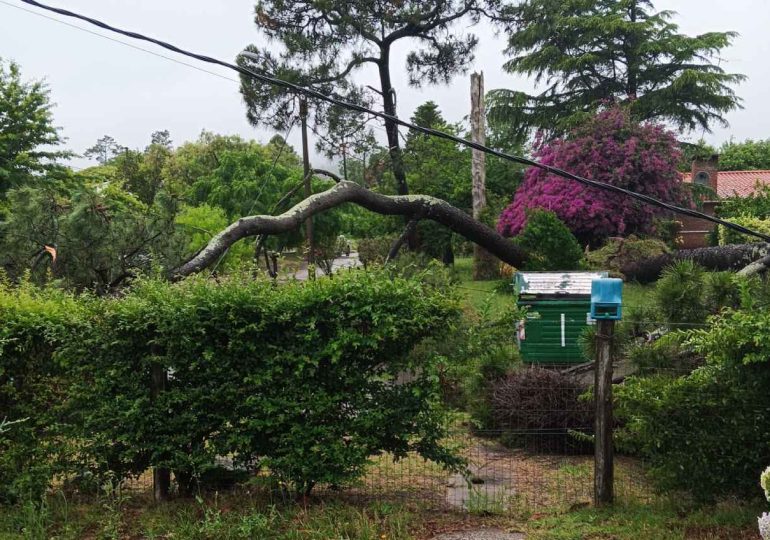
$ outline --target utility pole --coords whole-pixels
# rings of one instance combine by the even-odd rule
[[[301,95],[299,105],[299,112],[301,123],[303,157],[304,191],[305,199],[309,198],[312,194],[311,179],[311,170],[309,156],[309,150],[307,128],[307,119],[308,111],[306,98]],[[308,243],[308,275],[311,279],[315,278],[315,245],[313,235],[313,217],[307,219],[305,224]]]
[[[614,462],[612,435],[613,427],[612,386],[613,371],[612,358],[612,344],[615,324],[615,320],[597,320],[596,353],[594,390],[595,406],[595,442],[594,505],[599,506],[613,503],[613,490]]]
[[[484,85],[483,72],[471,74],[471,137],[472,141],[482,145],[486,143],[485,126]],[[485,153],[473,148],[472,153],[472,213],[474,218],[479,221],[486,206],[485,171]],[[473,280],[493,279],[498,277],[496,259],[480,246],[474,244]]]

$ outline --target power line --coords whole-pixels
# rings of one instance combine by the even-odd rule
[[[512,155],[441,131],[416,125],[384,112],[376,111],[360,105],[327,95],[308,87],[304,87],[275,77],[270,74],[261,73],[245,67],[201,54],[185,50],[167,42],[138,33],[118,28],[96,19],[71,11],[46,5],[34,0],[20,0],[24,3],[68,17],[78,19],[109,31],[123,35],[137,40],[149,42],[176,53],[208,63],[225,67],[243,75],[286,90],[354,111],[375,116],[415,131],[454,142],[506,160],[541,169],[551,174],[575,181],[588,186],[631,197],[651,205],[676,213],[693,217],[721,225],[739,232],[770,242],[770,236],[698,211],[670,204],[650,196],[628,190],[624,188],[579,176],[559,168],[543,164],[531,159]],[[242,51],[241,57],[259,60],[255,55],[247,51]]]
[[[110,37],[55,18],[23,7],[12,4],[4,0],[0,0],[0,3],[16,9],[69,27],[110,41],[178,64],[206,73],[231,82],[240,83],[238,79],[226,76],[174,58]]]

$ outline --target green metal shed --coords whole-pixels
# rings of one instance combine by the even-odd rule
[[[545,364],[576,364],[585,362],[578,343],[579,338],[585,328],[593,322],[590,317],[591,282],[596,278],[607,277],[607,272],[517,272],[514,278],[514,284],[519,296],[518,305],[527,309],[525,318],[518,323],[517,338],[523,361],[528,363]]]

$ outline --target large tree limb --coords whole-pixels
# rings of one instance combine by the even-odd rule
[[[736,271],[740,270],[742,274],[749,275],[764,271],[770,263],[770,243],[752,243],[750,244],[743,244],[701,248],[689,250],[681,250],[674,253],[662,255],[622,267],[621,271],[629,281],[635,281],[646,283],[654,281],[660,277],[662,271],[665,267],[682,260],[689,259],[710,270],[719,271],[731,270]]]
[[[440,199],[423,195],[388,196],[371,191],[353,182],[342,181],[326,191],[311,196],[279,216],[258,215],[241,218],[213,237],[206,246],[187,262],[172,271],[172,278],[179,279],[200,271],[211,265],[232,245],[243,238],[264,234],[271,235],[285,233],[296,229],[309,217],[346,203],[354,203],[374,212],[385,215],[420,216],[440,223],[469,240],[480,245],[506,263],[519,267],[526,257],[521,249],[489,227],[476,220],[461,210]]]

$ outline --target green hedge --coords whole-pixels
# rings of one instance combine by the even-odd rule
[[[725,218],[736,224],[741,225],[749,229],[768,235],[770,235],[770,219],[764,219],[757,217],[744,215]],[[719,241],[719,245],[738,244],[761,242],[762,240],[756,237],[745,235],[720,225],[718,228]]]
[[[374,272],[355,272],[328,279],[274,286],[271,282],[235,279],[216,282],[195,278],[174,285],[150,280],[137,282],[124,297],[106,300],[76,299],[66,296],[38,299],[30,292],[31,307],[13,291],[3,290],[0,302],[13,303],[17,324],[4,324],[4,343],[14,343],[15,360],[25,357],[21,343],[43,343],[39,369],[35,364],[22,368],[35,373],[14,417],[24,416],[44,400],[51,406],[46,417],[62,429],[48,442],[75,448],[61,473],[84,471],[121,478],[138,474],[153,466],[172,468],[183,492],[215,465],[215,456],[230,456],[253,469],[267,469],[297,491],[307,493],[316,483],[341,484],[359,477],[370,456],[386,451],[401,457],[411,450],[451,468],[461,464],[440,442],[445,434],[435,367],[429,357],[416,366],[409,353],[422,339],[450,331],[460,311],[455,297],[421,282]],[[21,369],[5,355],[1,356],[5,398],[9,369]],[[169,373],[163,391],[153,392],[153,372]],[[8,443],[17,449],[45,447],[28,440]],[[54,397],[38,394],[32,381],[39,379]]]
[[[624,426],[618,435],[618,441],[627,448],[646,457],[652,465],[652,473],[661,488],[687,491],[700,500],[710,500],[732,495],[754,497],[757,491],[757,477],[770,459],[770,315],[764,310],[728,311],[710,319],[711,328],[691,332],[688,344],[706,358],[706,365],[683,377],[663,376],[628,378],[616,391],[618,417]]]

